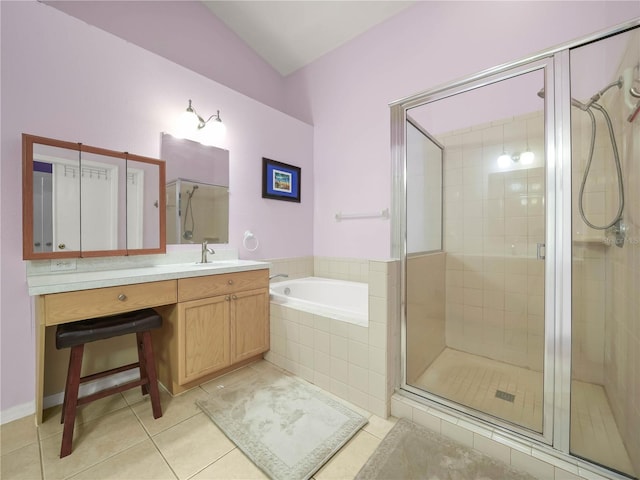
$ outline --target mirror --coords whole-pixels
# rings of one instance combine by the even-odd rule
[[[166,209],[166,244],[184,244],[201,243],[206,240],[210,243],[228,243],[229,205],[229,151],[216,147],[208,146],[186,139],[182,139],[163,133],[161,144],[161,157],[167,164]]]
[[[42,259],[163,253],[166,249],[164,216],[159,213],[164,210],[165,164],[160,160],[69,142],[23,134],[23,259]]]

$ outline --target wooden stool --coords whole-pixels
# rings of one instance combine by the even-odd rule
[[[60,455],[61,459],[72,452],[73,429],[78,405],[79,406],[141,385],[143,395],[150,393],[153,415],[156,419],[162,416],[156,369],[153,352],[150,330],[161,327],[163,318],[151,308],[105,317],[58,325],[56,333],[56,349],[71,348],[62,412],[61,421],[64,425]],[[81,372],[84,345],[87,343],[136,332],[138,348],[138,362],[82,377]],[[79,384],[139,367],[140,369],[140,379],[105,389],[78,399]]]

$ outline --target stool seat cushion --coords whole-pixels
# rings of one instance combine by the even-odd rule
[[[59,349],[71,347],[95,341],[132,333],[136,333],[158,328],[162,326],[162,317],[150,308],[110,316],[91,319],[58,325],[56,333],[56,348]]]

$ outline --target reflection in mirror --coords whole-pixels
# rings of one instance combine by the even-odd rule
[[[146,187],[165,183],[163,172],[158,166],[163,162],[153,159],[127,154],[126,185],[126,191],[127,245],[128,249],[141,249],[146,250],[159,248],[165,235],[162,229],[164,224],[160,220],[162,208],[161,204],[164,199],[155,188]]]
[[[70,148],[34,143],[32,171],[33,181],[33,236],[30,247],[33,252],[40,253],[61,251],[70,252],[80,252],[80,204],[78,200],[80,193],[80,158],[78,145],[68,144]]]
[[[209,243],[228,243],[228,187],[210,185],[203,183],[179,179],[167,184],[167,243],[174,244],[181,244],[201,243],[205,240]]]
[[[124,209],[126,205],[125,193],[125,160],[123,154],[119,157],[106,155],[99,149],[83,146],[81,153],[80,193],[80,218],[81,230],[80,234],[81,250],[89,251],[126,250],[126,235],[124,222],[118,220],[124,217]],[[78,192],[74,192],[74,199],[78,197]]]
[[[161,146],[161,157],[166,163],[167,172],[166,231],[168,244],[200,243],[205,240],[211,243],[228,243],[229,203],[228,189],[229,183],[229,154],[227,150],[201,144],[190,140],[177,138],[163,132]]]

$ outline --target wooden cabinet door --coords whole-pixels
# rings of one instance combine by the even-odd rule
[[[219,296],[199,300],[178,303],[179,313],[179,338],[178,343],[180,363],[178,384],[182,385],[231,365],[231,360],[229,344],[230,328],[230,296]]]
[[[241,292],[231,295],[231,358],[233,363],[252,357],[269,349],[269,294],[268,289],[259,289]]]

